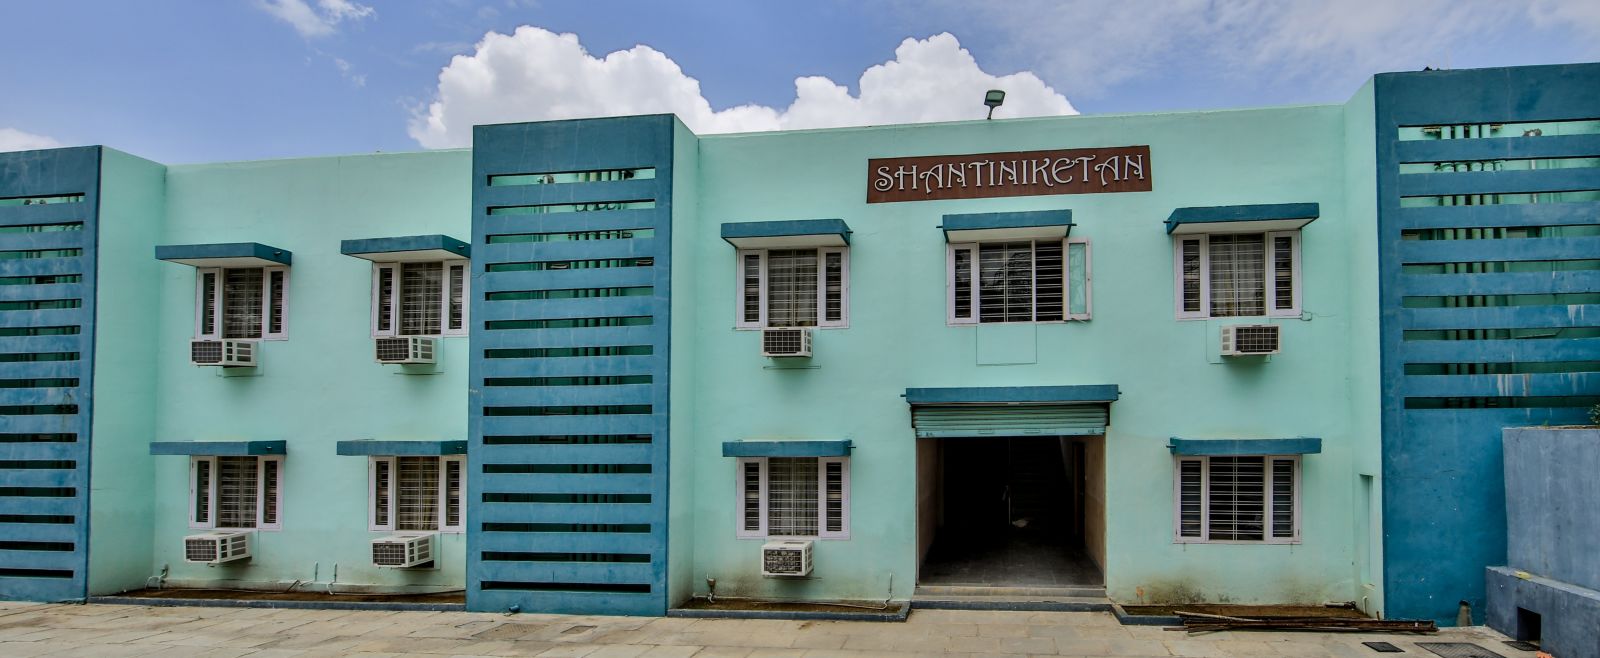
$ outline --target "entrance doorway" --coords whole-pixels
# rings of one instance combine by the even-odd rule
[[[1104,553],[1104,442],[1102,436],[1070,437],[955,438],[918,440],[918,495],[919,585],[1050,588],[1103,586]]]

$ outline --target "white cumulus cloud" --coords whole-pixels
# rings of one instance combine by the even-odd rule
[[[62,146],[58,141],[50,137],[34,134],[11,128],[0,128],[0,152],[56,148]]]
[[[955,37],[945,32],[925,39],[906,39],[897,47],[894,59],[868,68],[858,79],[859,95],[823,76],[796,78],[794,99],[786,109],[750,104],[715,111],[705,98],[698,83],[665,54],[643,44],[597,57],[588,53],[575,34],[560,34],[524,25],[510,35],[490,32],[477,44],[473,55],[456,55],[440,73],[434,100],[418,110],[409,125],[410,136],[427,149],[470,145],[472,126],[480,124],[669,112],[677,114],[697,133],[717,133],[941,121],[982,118],[986,110],[981,103],[984,91],[997,87],[1008,92],[1004,106],[995,112],[997,117],[1076,114],[1071,102],[1029,71],[1000,76],[985,72]]]
[[[346,0],[317,0],[315,8],[306,0],[258,0],[256,5],[273,16],[288,23],[305,38],[329,36],[334,33],[340,23],[348,20],[357,21],[374,16],[376,12],[373,7]]]

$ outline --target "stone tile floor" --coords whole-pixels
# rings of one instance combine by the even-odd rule
[[[1435,636],[1364,634],[1233,632],[1192,636],[1155,627],[1123,627],[1108,613],[916,611],[906,623],[708,620],[473,613],[352,611],[0,603],[0,658],[66,657],[238,658],[444,656],[556,656],[606,658],[659,657],[767,657],[1030,656],[1353,657],[1434,656],[1414,646],[1417,641],[1471,641],[1509,658],[1532,657],[1502,644],[1503,636],[1482,627],[1448,629]],[[1385,640],[1406,649],[1404,654],[1378,654],[1360,645],[1363,640]]]

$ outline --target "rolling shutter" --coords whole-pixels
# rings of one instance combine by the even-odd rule
[[[1108,406],[1103,404],[1067,404],[1055,405],[1039,404],[1035,405],[936,405],[916,406],[912,407],[913,427],[918,438],[998,437],[1066,435],[1104,435],[1108,419]]]

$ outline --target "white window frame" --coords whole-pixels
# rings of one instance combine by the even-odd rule
[[[369,456],[367,472],[367,496],[368,530],[375,532],[397,532],[398,456]],[[464,456],[436,456],[439,461],[438,478],[437,529],[432,531],[404,531],[410,533],[459,534],[465,532],[466,516],[466,490],[467,466]],[[458,506],[460,513],[457,525],[447,525],[449,495],[447,463],[457,463],[461,479]],[[390,475],[388,486],[388,499],[390,507],[387,524],[378,524],[378,500],[375,494],[377,486],[377,469],[380,462],[387,463]]]
[[[450,259],[439,261],[417,261],[442,263],[440,307],[440,334],[419,334],[418,337],[444,337],[468,335],[470,326],[470,261],[465,259]],[[372,269],[370,296],[370,330],[373,337],[398,337],[402,299],[400,273],[402,262],[374,262]],[[450,285],[451,271],[457,268],[462,269],[462,325],[456,329],[449,328],[450,316]],[[389,270],[394,287],[389,303],[390,327],[386,330],[379,329],[381,275],[384,270]]]
[[[816,247],[796,246],[782,248],[781,250],[805,250],[814,249],[818,252],[817,303],[817,323],[814,328],[848,328],[850,313],[850,247]],[[738,249],[735,255],[735,329],[755,330],[768,328],[768,249]],[[841,263],[840,320],[826,321],[826,256],[831,253],[841,254]],[[745,321],[744,272],[744,260],[751,255],[759,257],[759,280],[758,320],[753,322]]]
[[[228,340],[287,340],[290,317],[290,268],[286,266],[260,267],[228,268],[217,267],[196,268],[195,291],[194,335],[197,340],[222,340],[224,281],[224,271],[230,269],[263,269],[262,286],[261,335],[257,337],[234,338]],[[272,276],[274,272],[282,274],[283,300],[280,320],[281,332],[271,332],[272,308]],[[204,326],[204,278],[207,273],[215,276],[216,293],[211,305],[212,323],[210,327]]]
[[[818,478],[818,534],[809,536],[768,535],[768,507],[769,490],[768,457],[746,457],[736,459],[735,481],[736,493],[736,518],[735,523],[736,539],[832,540],[846,540],[850,538],[851,493],[850,457],[816,457]],[[841,463],[842,491],[841,518],[841,531],[827,531],[826,486],[827,463]],[[744,482],[745,466],[751,463],[759,464],[759,526],[757,530],[749,530],[744,527],[744,520],[747,510],[744,494]]]
[[[1173,542],[1180,544],[1234,544],[1249,545],[1272,544],[1300,544],[1302,525],[1301,513],[1303,506],[1302,486],[1303,476],[1301,455],[1228,455],[1240,457],[1262,457],[1265,461],[1264,468],[1265,480],[1264,493],[1264,540],[1209,540],[1210,529],[1209,508],[1210,486],[1209,456],[1194,456],[1184,455],[1173,457],[1172,534]],[[1272,483],[1274,461],[1292,461],[1293,532],[1291,537],[1274,537],[1272,510],[1274,493]],[[1182,537],[1182,495],[1181,464],[1186,461],[1199,462],[1201,475],[1201,535],[1197,537]]]
[[[977,278],[979,265],[978,254],[981,245],[1024,241],[1019,240],[990,240],[975,242],[946,244],[946,294],[947,324],[951,326],[981,325],[979,314],[981,293]],[[1073,321],[1086,321],[1092,319],[1093,298],[1092,291],[1093,270],[1092,247],[1088,238],[1062,238],[1063,320],[1032,320],[1015,322],[987,323],[992,324],[1020,324],[1027,322],[1042,324],[1055,324]],[[968,251],[973,277],[969,317],[957,318],[955,260],[957,251]],[[1082,313],[1072,313],[1070,308],[1073,289],[1071,270],[1071,248],[1073,244],[1084,244],[1084,291],[1085,307]],[[1037,315],[1037,289],[1035,280],[1032,304],[1034,315]],[[1031,239],[1030,243],[1054,241]],[[1033,274],[1036,280],[1036,266]]]
[[[218,455],[191,456],[189,472],[188,527],[192,529],[247,530],[265,530],[274,531],[282,529],[285,490],[283,486],[285,469],[283,456],[257,456],[256,513],[257,525],[247,528],[221,528],[216,525],[217,511],[217,489],[219,485]],[[275,522],[270,524],[262,522],[266,517],[267,507],[265,479],[267,474],[266,462],[277,463],[275,489],[277,496],[273,501]],[[208,516],[204,519],[197,518],[198,483],[197,479],[200,462],[207,462],[209,471],[209,485],[206,493]]]
[[[1247,317],[1299,317],[1302,312],[1302,267],[1301,230],[1283,231],[1245,231],[1236,233],[1260,233],[1264,235],[1264,274],[1265,314],[1261,316],[1216,316],[1220,319]],[[1209,239],[1211,235],[1232,234],[1236,232],[1219,232],[1175,235],[1173,241],[1174,311],[1177,320],[1200,320],[1211,319],[1210,260]],[[1292,262],[1292,307],[1283,308],[1277,306],[1274,262],[1275,238],[1286,237],[1291,238]],[[1192,241],[1199,242],[1200,272],[1200,310],[1193,312],[1185,311],[1183,281],[1183,244]]]

